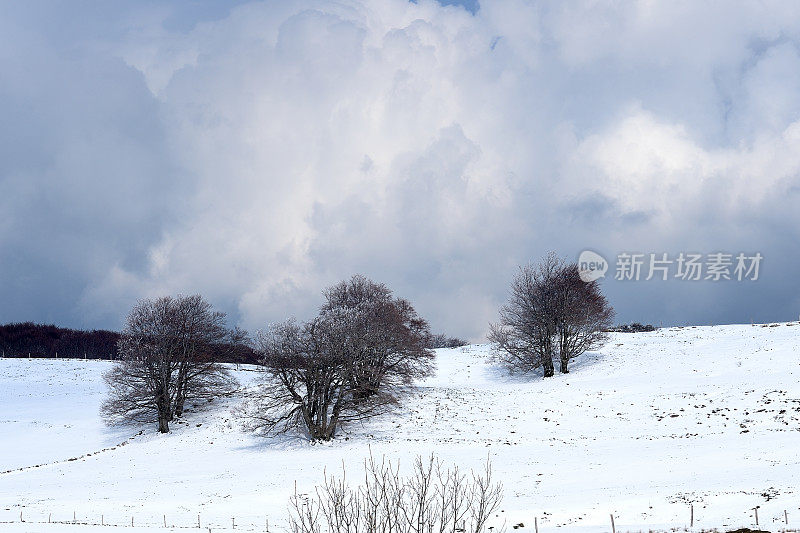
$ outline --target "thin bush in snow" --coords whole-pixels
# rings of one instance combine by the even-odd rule
[[[502,498],[502,484],[493,480],[491,464],[487,461],[482,472],[465,474],[456,466],[446,469],[441,461],[432,455],[428,459],[416,458],[411,476],[401,477],[398,468],[385,459],[378,463],[371,456],[365,463],[364,483],[355,487],[348,484],[345,473],[340,478],[325,475],[324,483],[311,494],[296,494],[290,498],[290,532],[295,533],[483,533],[489,529],[488,522],[500,505]]]

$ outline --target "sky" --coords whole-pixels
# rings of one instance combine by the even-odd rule
[[[585,250],[595,251],[609,263],[601,285],[620,321],[670,325],[797,321],[800,311],[800,10],[797,2],[522,1],[293,0],[220,2],[179,0],[174,2],[32,1],[0,4],[0,322],[35,321],[82,328],[119,328],[139,297],[200,293],[242,327],[254,330],[291,316],[306,320],[315,313],[325,287],[360,272],[411,300],[435,331],[479,341],[496,318],[516,269],[553,251],[572,262]],[[705,270],[700,280],[680,279],[677,263],[647,281],[650,254],[673,261],[681,254],[700,253]],[[705,279],[713,253],[731,254],[730,279]],[[736,255],[761,256],[758,275],[735,279]],[[640,279],[616,279],[626,253],[644,258]]]

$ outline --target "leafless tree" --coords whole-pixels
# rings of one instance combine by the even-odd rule
[[[247,424],[251,429],[262,430],[269,435],[300,428],[313,440],[328,440],[334,437],[340,425],[377,415],[395,399],[388,395],[377,395],[369,402],[358,401],[352,390],[348,372],[349,362],[347,328],[335,313],[327,313],[304,325],[289,321],[273,326],[257,336],[257,349],[261,355],[261,365],[267,370],[263,383],[251,393],[243,411]]]
[[[544,377],[552,377],[555,372],[553,359],[556,355],[559,359],[561,372],[568,373],[568,362],[578,355],[601,345],[605,338],[604,330],[610,326],[614,315],[613,310],[601,292],[598,282],[585,282],[580,279],[577,263],[567,263],[552,252],[539,264],[522,267],[512,283],[510,300],[500,310],[500,323],[491,325],[489,339],[498,346],[500,360],[512,369],[524,372],[542,368]]]
[[[490,325],[489,340],[498,346],[501,361],[512,370],[527,372],[542,368],[545,377],[554,376],[553,354],[555,346],[557,306],[554,281],[563,267],[563,262],[552,253],[538,265],[527,265],[522,267],[512,282],[511,295],[508,302],[500,310],[500,323]]]
[[[141,300],[132,310],[127,318],[126,325],[119,342],[120,361],[104,376],[109,389],[109,397],[102,407],[102,412],[110,422],[121,421],[157,421],[160,433],[169,432],[169,422],[183,414],[188,399],[197,401],[214,397],[232,390],[237,384],[230,374],[216,362],[216,357],[221,351],[219,347],[232,345],[241,333],[237,329],[234,337],[224,326],[225,314],[212,311],[210,304],[198,295]]]
[[[279,433],[300,427],[311,439],[327,440],[333,438],[341,425],[378,415],[397,403],[402,387],[431,372],[434,354],[425,344],[430,334],[427,323],[419,316],[408,301],[394,297],[388,288],[358,275],[325,291],[325,302],[315,319],[302,325],[290,320],[258,334],[256,349],[266,373],[262,384],[250,393],[242,413],[249,427],[271,433]]]
[[[298,428],[304,428],[311,439],[327,440],[333,436],[343,409],[349,401],[347,397],[349,393],[343,371],[344,364],[341,354],[331,350],[323,336],[324,325],[319,323],[298,324],[293,321],[286,321],[258,334],[256,348],[261,357],[260,363],[266,370],[264,381],[251,395],[244,413],[251,428],[263,430],[267,433],[279,433]]]
[[[432,372],[434,353],[427,347],[431,335],[428,323],[420,317],[409,301],[394,296],[386,286],[356,274],[349,280],[341,282],[327,289],[324,294],[326,300],[319,315],[339,325],[346,342],[342,349],[346,354],[348,379],[356,399],[368,399],[391,388],[407,384]]]
[[[597,281],[586,282],[581,279],[578,265],[574,263],[564,264],[558,275],[556,282],[557,308],[556,325],[561,373],[569,373],[568,366],[570,360],[587,351],[599,348],[607,339],[607,330],[613,325],[614,311],[601,291]]]
[[[348,484],[343,473],[341,478],[325,475],[324,483],[311,494],[295,494],[290,500],[290,532],[295,533],[484,533],[488,530],[502,531],[502,527],[489,529],[488,522],[502,501],[502,485],[492,479],[491,464],[487,461],[483,472],[466,475],[457,467],[445,468],[440,460],[432,456],[427,460],[417,457],[411,476],[404,477],[399,474],[399,469],[384,459],[379,464],[371,456],[365,463],[364,483],[356,488]]]

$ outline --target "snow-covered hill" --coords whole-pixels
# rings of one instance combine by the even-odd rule
[[[695,528],[753,525],[753,508],[759,506],[760,524],[773,531],[782,527],[786,509],[790,526],[800,523],[800,323],[769,326],[747,325],[663,329],[652,333],[614,334],[605,348],[576,360],[571,373],[550,378],[510,376],[488,360],[490,348],[482,345],[437,351],[438,374],[422,383],[406,400],[407,409],[345,430],[335,442],[315,445],[290,437],[268,439],[243,432],[230,412],[236,400],[206,412],[191,413],[166,437],[150,428],[105,428],[97,413],[105,391],[101,377],[109,362],[0,359],[0,522],[12,531],[88,531],[96,528],[34,523],[73,520],[105,524],[149,526],[162,532],[165,518],[168,526],[191,527],[200,519],[203,529],[232,528],[264,532],[267,518],[275,531],[285,519],[287,498],[296,489],[305,493],[322,480],[323,468],[336,472],[344,465],[352,479],[362,472],[361,463],[370,452],[409,465],[414,455],[435,453],[448,462],[475,469],[488,456],[505,487],[505,499],[496,523],[532,529],[535,516],[541,530],[609,531],[611,513],[616,517],[618,531],[689,526],[689,503],[694,503]],[[256,373],[243,369],[236,374],[248,384]]]

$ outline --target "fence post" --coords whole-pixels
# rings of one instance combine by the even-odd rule
[[[536,517],[534,517],[535,533],[538,533],[538,518]]]
[[[690,527],[693,527],[694,519],[693,504],[691,504],[690,511]]]
[[[757,506],[752,509],[753,511],[754,509],[755,517],[755,525],[757,526],[759,525],[758,516],[758,510],[759,506]]]
[[[167,527],[166,522],[166,518],[164,513],[163,518],[164,529],[165,528]]]
[[[610,516],[611,517],[612,533],[616,533],[615,525],[614,521],[614,517],[612,513]]]
[[[784,510],[785,524],[788,525],[788,514],[786,510]]]

